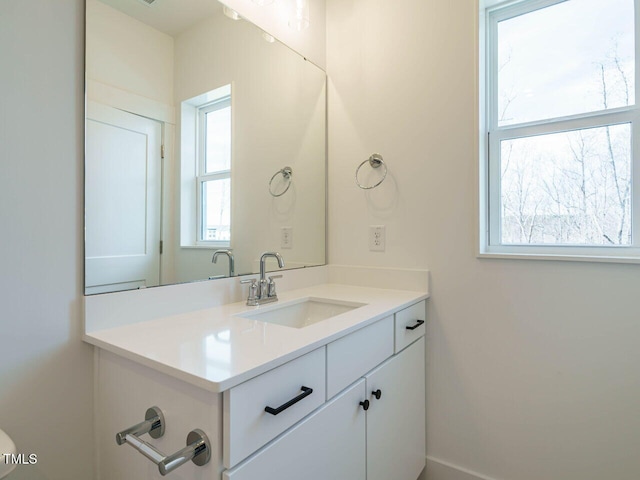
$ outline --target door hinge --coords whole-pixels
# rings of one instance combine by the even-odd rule
[[[161,146],[161,158],[164,159],[165,157],[165,146],[163,143]]]
[[[160,243],[159,248],[160,252],[158,253],[163,254],[163,241],[158,242]]]

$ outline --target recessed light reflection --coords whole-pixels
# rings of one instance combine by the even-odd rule
[[[263,39],[267,41],[269,43],[273,43],[275,42],[275,38],[271,35],[263,31],[262,34]]]
[[[289,22],[290,27],[300,31],[308,27],[310,23],[309,18],[309,0],[293,0],[293,10]]]
[[[233,20],[238,20],[241,18],[239,14],[234,10],[226,6],[223,6],[223,11],[224,15]]]

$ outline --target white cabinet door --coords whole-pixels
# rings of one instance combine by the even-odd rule
[[[232,469],[224,472],[223,476],[224,480],[263,480],[267,479],[280,480],[365,480],[366,470],[365,412],[360,405],[365,396],[365,382],[364,378],[301,422],[256,454]]]
[[[416,480],[425,465],[426,446],[425,429],[425,341],[423,337],[399,354],[390,359],[366,376],[367,397],[371,403],[367,413],[367,480]],[[372,392],[381,391],[379,400]]]

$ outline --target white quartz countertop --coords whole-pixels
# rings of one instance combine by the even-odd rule
[[[156,319],[139,323],[91,332],[83,335],[86,342],[212,392],[221,392],[361,328],[428,297],[428,293],[331,284],[281,292],[277,303],[256,307],[250,307],[241,302]],[[259,310],[270,310],[307,297],[366,304],[361,307],[303,328],[293,328],[241,317],[236,315]]]

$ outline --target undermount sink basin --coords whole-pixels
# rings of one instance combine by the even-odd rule
[[[282,305],[274,305],[263,307],[258,310],[237,315],[239,316],[253,320],[295,328],[302,328],[339,315],[366,305],[362,303],[349,302],[312,297],[304,298]]]
[[[6,462],[4,454],[16,455],[16,448],[14,443],[8,435],[0,429],[0,480],[6,476],[14,469],[16,465],[10,462]]]

